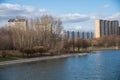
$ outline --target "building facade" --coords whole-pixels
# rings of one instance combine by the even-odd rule
[[[92,32],[86,32],[74,31],[66,31],[65,34],[66,38],[69,39],[74,39],[72,38],[77,39],[87,39],[94,38],[94,33]]]
[[[8,26],[9,28],[13,27],[18,28],[22,30],[26,30],[27,24],[27,20],[25,19],[15,18],[17,19],[9,19],[8,22]]]
[[[105,36],[115,35],[119,35],[119,21],[115,20],[111,21],[107,20],[95,20],[95,35],[94,33],[95,37],[95,38],[99,38]]]
[[[118,33],[120,36],[120,25],[118,29]]]

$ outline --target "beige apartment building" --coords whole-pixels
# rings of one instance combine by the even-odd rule
[[[99,38],[105,36],[115,35],[119,35],[119,21],[115,20],[109,21],[111,20],[95,20],[95,32],[94,36],[95,38]]]
[[[34,30],[40,29],[44,31],[44,30],[49,31],[51,31],[51,26],[53,25],[49,24],[42,24],[39,22],[34,20],[32,24],[32,26],[28,24],[30,21],[23,18],[18,18],[14,19],[9,19],[8,21],[8,25],[9,29],[12,28],[14,28],[22,30],[27,30],[25,29],[29,26],[30,27],[35,27]]]
[[[17,19],[9,19],[8,22],[8,27],[11,28],[11,27],[14,28],[12,27],[18,28],[22,30],[26,30],[27,24],[27,20],[25,19],[15,18]]]

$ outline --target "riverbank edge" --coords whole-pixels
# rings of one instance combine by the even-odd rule
[[[76,56],[81,56],[88,55],[88,53],[79,53],[75,54],[68,54],[60,55],[52,56],[40,57],[34,58],[20,59],[16,60],[6,61],[0,62],[0,66],[3,66],[17,64],[26,63],[38,61],[47,60],[56,59],[69,57]]]
[[[94,51],[103,50],[120,50],[120,48],[112,47],[94,47],[90,50]]]

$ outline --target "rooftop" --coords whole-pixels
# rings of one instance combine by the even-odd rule
[[[23,22],[27,20],[24,19],[17,18],[15,19],[9,19],[8,22]]]

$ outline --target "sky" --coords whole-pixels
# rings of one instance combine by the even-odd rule
[[[94,21],[97,19],[114,20],[119,20],[120,22],[120,0],[0,0],[0,26],[7,25],[7,23],[8,19],[12,19],[18,16],[30,18],[39,17],[46,14],[49,15],[51,15],[62,20],[63,24],[63,28],[64,30],[77,31],[94,31]]]

